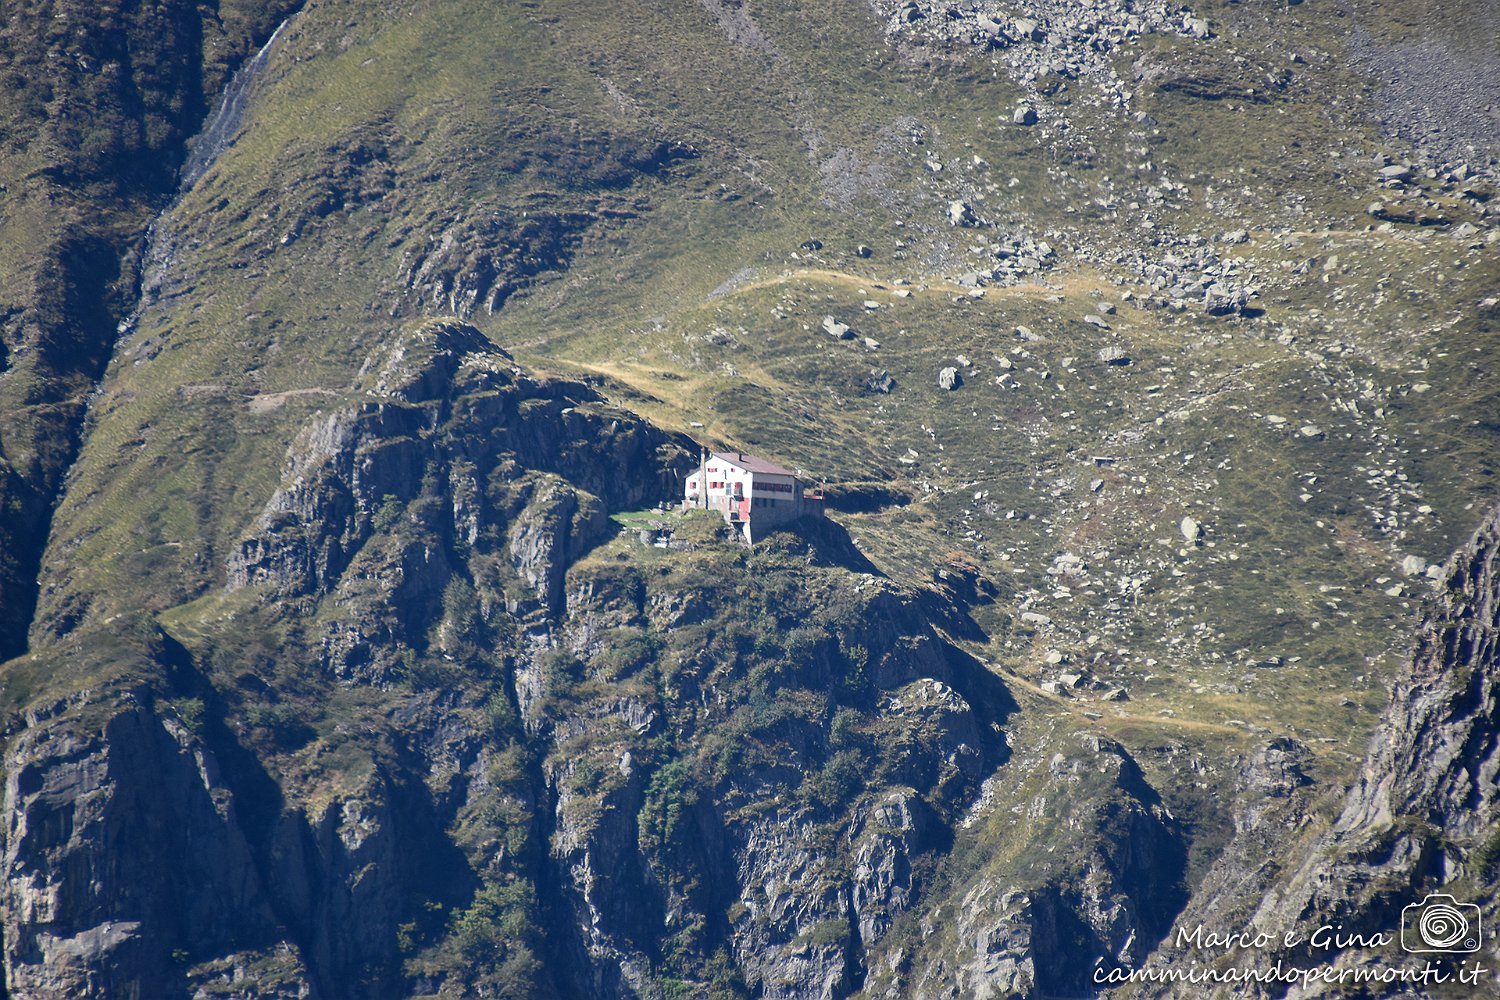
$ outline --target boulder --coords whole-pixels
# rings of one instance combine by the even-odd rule
[[[1219,316],[1243,312],[1249,300],[1249,294],[1245,289],[1219,282],[1214,282],[1204,291],[1204,307],[1209,315]]]
[[[1045,39],[1045,33],[1033,19],[1019,18],[1013,23],[1017,37],[1040,43]]]
[[[823,317],[822,330],[835,339],[844,340],[851,339],[855,335],[853,329],[847,324],[841,322],[831,315]]]
[[[961,200],[954,200],[949,203],[947,211],[950,224],[957,226],[975,226],[978,221],[971,207],[965,202]]]

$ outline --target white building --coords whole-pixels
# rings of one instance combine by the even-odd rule
[[[772,529],[802,517],[824,515],[822,494],[809,492],[806,484],[791,471],[769,462],[740,453],[714,453],[701,458],[699,470],[685,478],[684,507],[696,507],[721,511],[726,522],[737,528],[748,542],[754,542]]]

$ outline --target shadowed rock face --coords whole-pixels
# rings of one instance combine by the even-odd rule
[[[390,946],[415,867],[407,852],[429,849],[420,811],[381,770],[322,805],[278,812],[279,791],[222,727],[195,715],[187,720],[145,687],[123,695],[99,732],[90,735],[69,717],[35,729],[13,747],[6,793],[5,958],[10,995],[20,997],[142,997],[183,994],[239,979],[252,964],[263,996],[361,995],[342,984],[350,975],[378,994],[395,988]],[[169,648],[142,650],[171,660]]]
[[[1093,989],[1090,977],[1096,965],[1138,964],[1149,952],[1185,899],[1186,837],[1126,749],[1108,738],[1088,736],[1078,743],[1042,753],[1035,762],[1022,761],[1016,773],[1001,772],[992,782],[1027,783],[1033,790],[1010,809],[1027,815],[1062,809],[1066,828],[1089,832],[1066,847],[1047,837],[1031,841],[1043,860],[1004,883],[982,874],[969,878],[955,902],[951,929],[929,914],[931,930],[954,935],[951,945],[933,951],[942,957],[935,961],[918,958],[913,974],[915,995],[938,997],[1083,996]]]
[[[918,907],[931,887],[933,864],[951,843],[957,813],[1009,754],[998,726],[1014,705],[982,667],[931,631],[916,597],[873,576],[771,555],[748,577],[726,569],[722,550],[681,555],[673,570],[622,588],[608,564],[582,566],[570,575],[568,609],[558,641],[578,661],[542,660],[530,691],[556,691],[559,671],[583,672],[591,683],[562,704],[539,693],[528,699],[536,741],[549,748],[542,772],[556,804],[548,819],[558,941],[576,941],[568,983],[581,996],[649,995],[654,970],[724,963],[746,987],[777,997],[842,997],[860,988],[880,942],[895,923]],[[662,639],[658,663],[683,663],[660,690],[644,683],[640,666],[619,671],[619,636],[639,630]],[[697,574],[713,566],[724,582],[700,588],[693,606],[683,606],[677,573]],[[776,616],[788,622],[751,645],[742,623]],[[582,779],[591,765],[608,771],[593,783]],[[831,732],[818,720],[835,717]]]
[[[1500,679],[1500,512],[1492,513],[1470,542],[1448,561],[1438,579],[1441,590],[1424,617],[1411,666],[1395,687],[1385,725],[1375,739],[1358,787],[1351,794],[1336,829],[1342,833],[1386,826],[1399,817],[1413,817],[1438,826],[1457,843],[1471,843],[1492,830],[1500,803],[1500,787],[1496,783],[1500,712],[1496,694]],[[1434,858],[1435,872],[1453,872],[1465,862],[1462,856]]]
[[[346,0],[13,0],[0,16],[0,660],[0,709],[0,998],[908,1000],[1096,996],[1094,970],[1176,958],[1176,928],[1390,931],[1405,905],[1437,889],[1496,912],[1495,520],[1443,571],[1433,566],[1496,493],[1495,159],[1480,148],[1487,79],[1418,101],[1412,91],[1495,63],[1491,54],[1429,60],[1478,16],[1449,0],[1408,5],[1139,0],[826,0],[818,5]],[[744,448],[828,483],[829,517],[743,545],[717,519],[658,509],[703,448]],[[1394,677],[1396,698],[1363,766],[1347,750],[1368,740]],[[1435,582],[1412,669],[1386,654],[1405,645]]]
[[[414,755],[375,761],[335,789],[283,788],[240,743],[249,730],[224,721],[225,705],[187,651],[151,626],[114,623],[75,634],[63,642],[111,679],[104,689],[44,709],[10,747],[4,835],[6,963],[13,996],[156,996],[242,978],[249,963],[263,996],[404,996],[394,943],[400,923],[413,920],[413,896],[462,892],[467,870],[442,833],[464,795],[438,806],[417,776],[428,770],[483,773],[474,726],[419,697],[391,731]],[[646,503],[663,493],[686,450],[645,422],[606,405],[584,384],[534,378],[469,326],[429,322],[396,337],[367,361],[341,405],[310,422],[288,451],[285,478],[227,561],[226,592],[244,592],[273,621],[323,606],[340,608],[337,620],[292,656],[309,658],[325,681],[349,685],[395,685],[413,649],[449,650],[467,626],[445,619],[445,588],[457,577],[476,580],[493,608],[543,630],[566,613],[563,582],[567,567],[604,536],[607,510]],[[294,749],[313,736],[306,724],[280,715],[271,724]],[[487,571],[518,583],[508,598],[485,587]]]
[[[684,467],[688,449],[632,415],[607,406],[584,384],[533,378],[469,326],[434,322],[401,337],[367,363],[351,394],[353,402],[311,422],[288,452],[284,481],[227,561],[227,589],[257,588],[269,601],[328,600],[361,610],[356,620],[330,629],[323,644],[325,669],[342,678],[378,683],[390,680],[389,641],[421,648],[433,617],[441,617],[444,589],[457,574],[468,576],[498,562],[523,586],[506,600],[513,611],[556,618],[564,612],[563,578],[569,564],[607,535],[607,511],[640,506],[670,495],[675,486],[674,465]]]
[[[15,995],[68,995],[90,980],[100,992],[177,978],[168,953],[188,943],[220,944],[237,936],[266,934],[272,926],[271,912],[214,756],[174,714],[159,715],[142,705],[114,716],[94,738],[36,730],[13,749],[6,795],[6,911],[13,915],[5,939],[10,986]],[[131,875],[135,870],[174,874],[156,884]]]
[[[371,359],[351,393],[356,401],[310,423],[289,451],[283,482],[227,563],[228,589],[265,584],[280,598],[329,593],[372,535],[382,508],[390,514],[427,492],[451,491],[453,510],[442,530],[473,547],[492,531],[508,528],[510,557],[540,598],[555,611],[569,552],[580,552],[600,537],[604,504],[614,510],[667,496],[675,483],[658,453],[667,454],[669,438],[621,411],[608,411],[596,392],[578,383],[535,380],[470,326],[437,323],[398,338],[388,350]],[[536,470],[548,485],[528,498],[513,525],[489,498],[491,478],[522,479],[522,470]]]
[[[140,684],[53,706],[12,746],[6,807],[6,949],[14,995],[104,997],[180,993],[251,980],[262,996],[405,997],[414,987],[395,962],[396,941],[418,933],[429,903],[451,907],[462,936],[496,868],[545,888],[543,965],[524,992],[605,997],[648,995],[664,960],[695,969],[728,955],[735,975],[772,997],[844,997],[859,988],[878,942],[922,900],[959,812],[1009,756],[998,724],[1015,706],[984,668],[937,636],[922,618],[924,601],[871,575],[765,555],[755,575],[732,569],[743,549],[733,544],[683,555],[678,572],[723,574],[692,611],[680,606],[681,580],[622,573],[607,560],[583,563],[565,575],[565,603],[549,608],[539,592],[516,609],[531,632],[495,643],[514,663],[515,702],[474,704],[458,692],[412,693],[387,657],[397,634],[366,642],[383,673],[313,669],[329,685],[381,686],[391,719],[363,718],[397,746],[330,784],[282,777],[315,766],[324,751],[286,739],[273,776],[240,741],[264,739],[203,680],[199,662],[161,633],[80,636],[80,643],[127,645]],[[743,663],[696,643],[695,622],[740,630],[752,614],[786,613],[802,625]],[[1097,874],[1102,933],[1125,934],[1137,863],[1111,848]],[[519,776],[503,777],[481,718],[514,714],[536,763]],[[294,598],[344,603],[343,620],[366,628],[378,605],[349,607],[344,582],[368,577],[363,549],[326,592]],[[523,810],[521,840],[471,840],[475,817],[502,806]],[[768,595],[799,584],[813,589],[793,606],[766,603]],[[653,636],[658,653],[623,652],[620,636]],[[241,596],[271,596],[282,583],[270,577],[240,586]],[[1123,784],[1149,795],[1114,747]],[[1062,921],[1086,904],[1070,897],[1049,910]],[[456,970],[433,968],[431,980],[462,989]],[[656,685],[660,664],[680,664],[669,683]],[[454,856],[454,838],[477,848],[471,858]],[[841,715],[833,738],[825,730],[824,711]],[[662,926],[678,951],[664,955]]]

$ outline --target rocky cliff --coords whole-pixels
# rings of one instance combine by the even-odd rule
[[[1168,945],[1155,960],[1168,963],[1236,957],[1245,966],[1265,966],[1277,960],[1301,968],[1342,968],[1378,974],[1431,960],[1449,977],[1449,988],[1461,995],[1460,970],[1493,960],[1496,911],[1500,872],[1497,868],[1497,766],[1500,609],[1500,514],[1497,508],[1440,570],[1408,665],[1393,685],[1390,706],[1368,749],[1356,781],[1329,817],[1320,816],[1304,771],[1307,749],[1281,740],[1246,766],[1234,837],[1178,920],[1178,928],[1266,934],[1269,943],[1258,949],[1231,947],[1193,951]],[[1436,892],[1478,912],[1477,925],[1452,948],[1426,948],[1417,923],[1428,895]],[[1411,996],[1440,985],[1377,981],[1364,995]],[[1337,984],[1301,984],[1290,989],[1292,995],[1342,995]],[[1482,990],[1493,984],[1487,975],[1468,985]],[[1289,991],[1283,984],[1266,990],[1270,996]]]
[[[1485,926],[1496,926],[1500,866],[1500,658],[1500,509],[1491,512],[1470,541],[1444,564],[1422,623],[1410,666],[1396,681],[1386,718],[1374,738],[1358,778],[1328,832],[1317,838],[1257,911],[1255,922],[1299,927],[1309,935],[1319,924],[1334,923],[1362,935],[1390,934],[1399,948],[1405,908],[1432,893],[1448,893],[1462,903],[1478,905]],[[1460,965],[1472,949],[1477,960],[1495,959],[1494,933],[1473,927],[1471,948],[1462,942],[1440,960]],[[1401,956],[1395,947],[1383,949],[1351,949],[1350,961],[1375,963]]]
[[[1457,2],[1060,0],[820,0],[819,4],[320,0],[298,3],[0,1],[0,657],[0,959],[7,997],[588,998],[1100,997],[1099,972],[1173,963],[1192,928],[1381,931],[1427,891],[1494,911],[1494,524],[1446,564],[1500,488],[1498,159],[1483,125],[1499,90],[1485,12]],[[742,545],[717,519],[665,508],[702,448],[745,450],[827,489],[828,516]],[[1373,969],[1400,956],[1355,943],[1331,958]],[[1291,947],[1201,962],[1329,959]]]
[[[980,665],[931,633],[913,597],[876,578],[834,566],[808,566],[795,550],[727,560],[722,552],[695,553],[656,574],[593,561],[570,574],[570,611],[560,656],[547,661],[543,690],[566,691],[553,672],[574,670],[587,685],[540,699],[534,724],[549,748],[542,771],[556,803],[552,852],[569,921],[589,931],[583,941],[594,978],[573,984],[581,996],[651,993],[651,978],[664,975],[725,990],[732,981],[768,997],[841,997],[861,987],[876,942],[928,889],[930,866],[949,842],[959,809],[1008,756],[1001,724],[1013,703]],[[683,608],[674,595],[696,589],[695,606]]]
[[[398,927],[415,914],[413,897],[463,884],[462,867],[445,871],[444,834],[488,758],[474,708],[429,694],[400,698],[402,721],[381,724],[382,738],[417,744],[390,757],[360,753],[334,766],[335,780],[282,783],[256,757],[267,751],[294,770],[312,766],[331,749],[275,678],[287,676],[260,651],[219,645],[192,651],[136,618],[73,634],[65,648],[83,651],[104,684],[31,715],[7,768],[8,976],[16,996],[155,996],[170,983],[210,990],[219,979],[252,977],[261,995],[395,996],[407,988],[396,964]],[[362,368],[345,401],[313,420],[289,448],[284,479],[228,558],[224,592],[249,598],[237,610],[273,629],[307,618],[279,643],[277,658],[301,659],[311,671],[302,683],[431,689],[449,664],[474,658],[477,634],[498,619],[543,632],[564,612],[562,579],[568,565],[600,540],[605,512],[663,494],[685,453],[668,436],[605,404],[583,384],[534,378],[472,329],[452,323],[423,325],[393,339]],[[226,658],[248,666],[227,692],[216,689],[212,661]],[[496,699],[500,716],[508,683],[495,679]],[[421,782],[429,769],[443,776],[429,792]],[[354,718],[326,718],[341,733]],[[503,645],[487,655],[501,662],[511,651]]]

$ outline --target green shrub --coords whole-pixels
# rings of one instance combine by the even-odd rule
[[[610,635],[610,644],[593,657],[593,666],[602,677],[608,680],[616,680],[632,675],[654,660],[658,654],[661,643],[643,630],[632,628],[619,628]]]
[[[792,630],[786,634],[783,645],[787,659],[792,663],[799,666],[809,663],[815,656],[819,647],[825,638],[825,633],[818,629],[807,627],[801,627]]]
[[[555,648],[542,655],[540,666],[543,675],[547,700],[554,705],[571,700],[578,686],[582,684],[585,678],[585,668],[583,663],[569,651]]]
[[[671,760],[656,771],[649,782],[642,807],[638,816],[639,837],[642,848],[652,852],[668,850],[682,845],[688,829],[688,812],[697,804],[699,793],[694,783],[690,766],[686,759]]]
[[[455,913],[449,930],[460,952],[469,959],[503,957],[512,947],[527,940],[531,936],[536,925],[536,903],[534,890],[529,882],[519,879],[510,879],[504,882],[485,885],[475,894],[469,906]]]
[[[418,656],[409,649],[403,649],[397,659],[400,675],[411,688],[416,691],[437,690],[458,686],[464,679],[462,673],[451,663],[433,656]]]
[[[765,627],[764,621],[755,638],[753,647],[756,654],[764,659],[778,659],[786,655],[779,639],[777,631],[773,622],[772,627]]]
[[[443,597],[443,607],[444,617],[451,628],[455,637],[461,640],[472,640],[479,627],[481,619],[478,600],[473,586],[466,580],[459,576],[453,576],[445,587]]]
[[[842,809],[863,789],[865,765],[862,754],[852,750],[840,750],[833,755],[813,780],[814,791],[818,799],[829,809]]]
[[[831,919],[817,923],[808,933],[808,940],[815,947],[828,947],[844,943],[849,938],[850,926],[846,919]]]
[[[246,723],[253,728],[265,730],[276,744],[285,749],[296,749],[310,741],[317,733],[295,708],[282,704],[252,704],[246,708],[244,715]]]
[[[372,527],[377,532],[387,532],[394,528],[398,522],[402,513],[403,505],[397,496],[387,493],[383,498],[381,505],[375,513],[372,519]]]
[[[829,726],[829,744],[834,750],[857,749],[864,743],[858,729],[860,721],[860,713],[848,708],[843,708],[836,712]]]
[[[1500,831],[1496,831],[1490,838],[1473,852],[1472,857],[1473,876],[1478,881],[1484,883],[1493,882],[1500,874]]]
[[[205,723],[205,705],[201,699],[194,697],[187,697],[172,700],[170,704],[178,717],[189,730],[196,734],[202,734]]]
[[[519,721],[517,708],[505,691],[499,690],[492,693],[486,700],[482,709],[487,722],[489,735],[498,742],[517,734]]]

